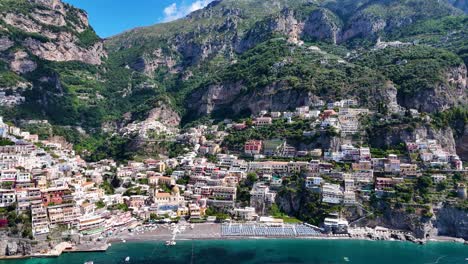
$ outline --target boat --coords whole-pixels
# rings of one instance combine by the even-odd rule
[[[125,259],[125,262],[129,262],[130,261],[130,257],[128,255]]]
[[[349,262],[349,258],[347,257],[345,257],[343,258],[345,262]]]
[[[122,243],[126,243],[126,240],[124,239],[122,239]]]
[[[84,262],[84,264],[94,264],[94,262],[92,261],[88,261]]]
[[[177,243],[173,240],[170,240],[166,241],[165,245],[168,246],[175,246],[176,244]]]

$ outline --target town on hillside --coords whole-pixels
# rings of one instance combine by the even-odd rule
[[[428,238],[413,230],[390,225],[382,219],[389,209],[429,220],[445,202],[460,206],[467,206],[467,174],[462,162],[455,152],[446,148],[434,138],[417,138],[404,142],[393,149],[377,149],[365,143],[365,121],[374,114],[368,109],[360,108],[355,100],[350,99],[327,103],[322,101],[287,112],[262,111],[257,115],[236,120],[210,121],[179,130],[162,129],[158,125],[150,135],[182,145],[184,149],[175,157],[149,157],[123,162],[107,159],[96,162],[87,162],[74,152],[73,146],[60,137],[41,138],[0,119],[0,231],[4,237],[35,241],[28,252],[20,252],[19,242],[7,242],[6,255],[25,254],[43,256],[58,254],[63,251],[104,250],[112,242],[141,238],[174,241],[178,238],[295,237],[355,237],[412,240]],[[419,115],[416,110],[409,115]]]

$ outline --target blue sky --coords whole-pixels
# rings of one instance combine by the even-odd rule
[[[87,11],[91,24],[100,37],[108,37],[136,27],[151,25],[158,23],[171,21],[184,16],[191,12],[204,7],[209,4],[212,0],[62,0]]]

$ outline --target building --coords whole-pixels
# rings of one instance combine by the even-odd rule
[[[176,185],[172,188],[171,193],[159,192],[157,189],[153,197],[154,203],[158,204],[159,205],[179,205],[184,203],[185,199],[184,197],[180,195],[180,191],[178,186]]]
[[[50,206],[47,207],[48,216],[49,218],[50,224],[66,224],[76,222],[77,220],[81,215],[80,208],[74,204],[72,203],[68,203],[70,204],[65,204]]]
[[[250,206],[254,208],[259,215],[264,215],[270,207],[274,202],[275,201],[276,193],[271,191],[270,190],[269,186],[268,186],[264,183],[260,182],[256,182],[258,183],[255,183],[250,193]]]
[[[270,117],[257,117],[259,118],[255,118],[254,123],[254,124],[258,126],[262,126],[271,125],[272,123],[272,118]]]
[[[0,207],[7,207],[13,205],[16,201],[16,194],[15,190],[0,189]]]
[[[244,146],[244,153],[248,155],[253,155],[260,154],[262,150],[262,147],[263,145],[261,140],[250,140],[246,142]]]
[[[89,215],[91,216],[80,217],[78,220],[78,229],[81,234],[86,235],[92,235],[99,234],[105,231],[105,221],[101,216],[95,215]]]
[[[393,188],[394,184],[394,180],[391,178],[387,178],[377,177],[375,183],[375,188],[378,190],[383,190],[387,188]]]
[[[323,180],[323,178],[319,177],[307,177],[306,180],[305,184],[306,188],[314,188],[318,187],[322,184]]]
[[[322,202],[334,204],[338,204],[342,203],[343,199],[343,192],[338,184],[334,184],[326,183],[322,186]]]
[[[326,231],[331,232],[336,234],[341,233],[347,233],[348,226],[349,224],[347,220],[336,218],[325,218],[324,221],[324,227]]]
[[[446,176],[441,174],[433,174],[432,176],[431,174],[432,181],[433,179],[434,184],[437,184],[442,182],[446,180]]]
[[[49,223],[48,219],[47,210],[44,206],[40,200],[31,203],[31,213],[32,233],[34,237],[37,237],[49,233]]]
[[[258,217],[258,216],[254,207],[246,207],[244,208],[238,208],[234,209],[234,217],[241,220],[248,221],[253,221],[257,219]]]

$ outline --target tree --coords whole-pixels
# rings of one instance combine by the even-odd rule
[[[106,207],[105,206],[105,202],[104,204],[103,200],[100,200],[95,203],[97,204],[95,204],[98,209]]]
[[[428,176],[425,175],[418,178],[416,187],[420,192],[422,194],[427,194],[429,188],[432,187],[432,179]]]

